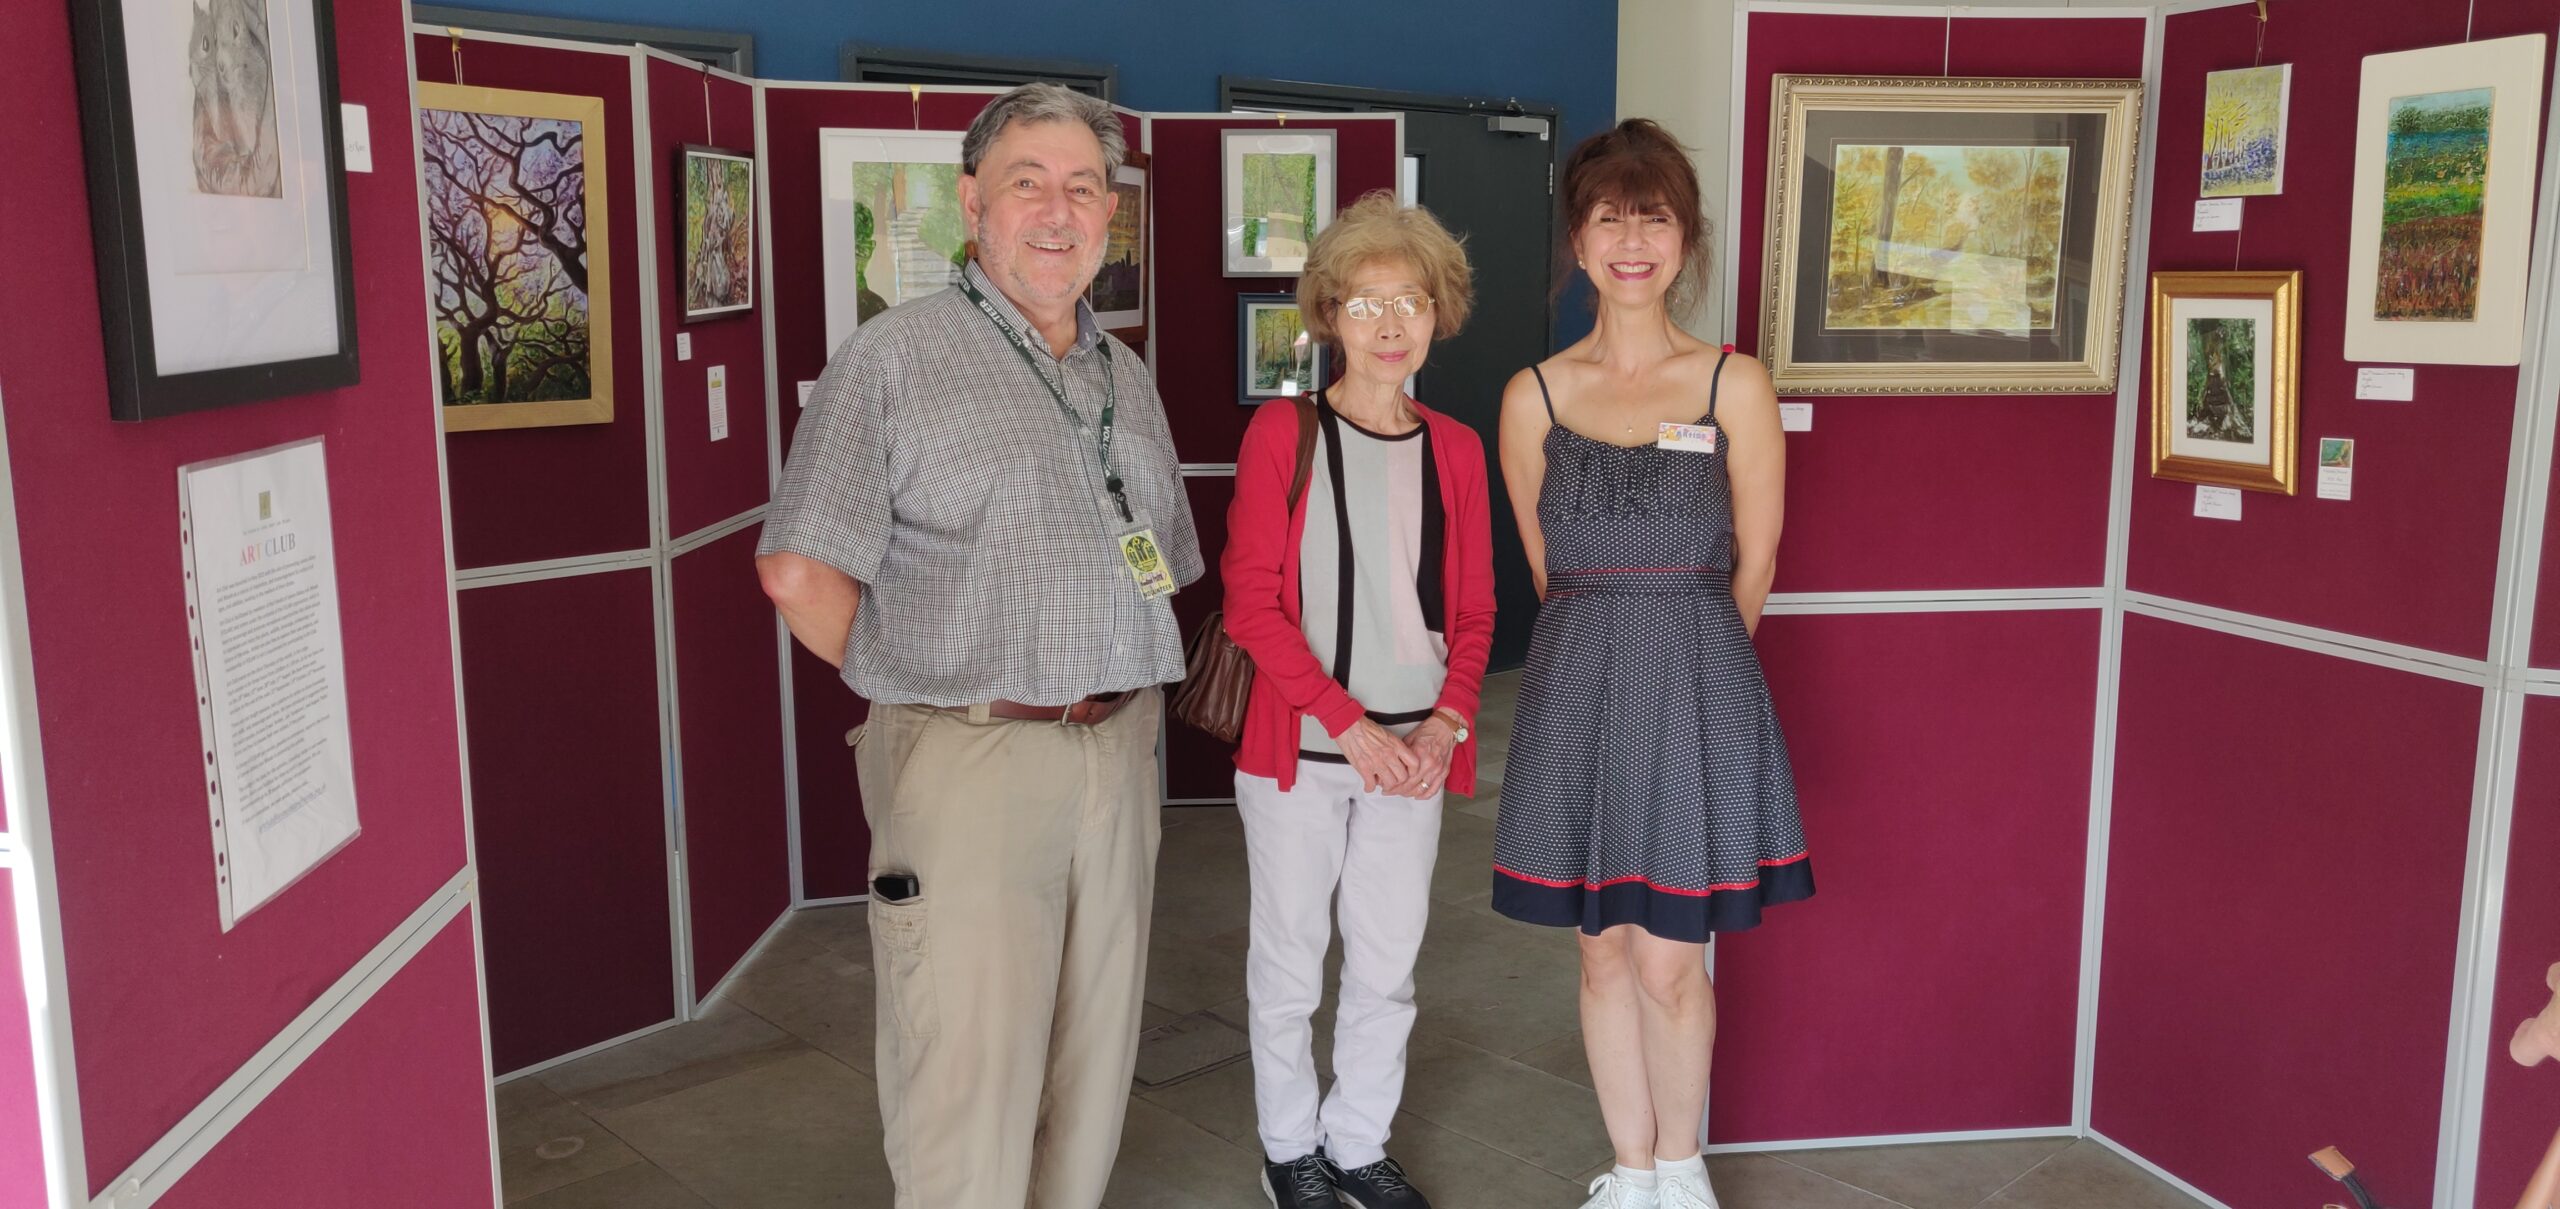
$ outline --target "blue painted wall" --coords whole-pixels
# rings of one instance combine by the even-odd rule
[[[1561,106],[1565,137],[1577,140],[1614,120],[1617,7],[1613,0],[1282,0],[1273,4],[1215,0],[1129,0],[1062,4],[1019,0],[445,0],[460,5],[542,15],[744,32],[755,37],[758,75],[775,79],[834,80],[839,46],[849,41],[906,49],[1110,63],[1120,68],[1119,103],[1145,111],[1214,112],[1220,74],[1436,93],[1519,98]]]

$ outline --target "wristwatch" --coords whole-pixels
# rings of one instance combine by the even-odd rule
[[[1453,710],[1442,707],[1434,709],[1433,714],[1448,721],[1454,729],[1454,738],[1457,743],[1465,744],[1471,736],[1471,729],[1467,721]]]

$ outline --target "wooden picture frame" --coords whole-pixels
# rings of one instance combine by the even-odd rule
[[[2155,272],[2149,296],[2151,363],[2151,474],[2157,478],[2293,495],[2298,485],[2299,363],[2302,275],[2299,271]]]
[[[1120,202],[1111,219],[1105,255],[1087,295],[1098,326],[1130,344],[1143,343],[1147,334],[1147,297],[1151,272],[1152,232],[1150,160],[1145,152],[1130,150],[1125,163],[1115,172],[1112,187]]]
[[[677,285],[685,323],[753,309],[757,287],[755,267],[756,163],[750,154],[722,147],[688,144],[681,149],[672,226],[676,240]]]
[[[135,421],[352,385],[360,378],[333,16],[331,0],[212,0],[207,4],[143,4],[135,0],[72,0],[71,19],[112,418]]]
[[[614,411],[612,278],[609,199],[600,168],[613,162],[602,98],[420,82],[415,87],[429,250],[430,322],[436,334],[440,412],[446,432],[611,423]]]
[[[2115,390],[2143,88],[2138,80],[1843,77],[1782,74],[1774,77],[1760,354],[1780,395],[1883,394],[2108,393]]]

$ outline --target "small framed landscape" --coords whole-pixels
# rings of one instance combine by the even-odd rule
[[[1882,394],[2101,393],[2114,391],[2142,94],[2140,81],[1782,76],[1774,78],[1761,355],[1781,395]]]
[[[2150,299],[2152,476],[2160,478],[2292,495],[2296,492],[2301,274],[2297,271],[2265,272],[2163,272],[2152,276]]]
[[[821,247],[825,284],[826,352],[831,353],[863,323],[898,304],[935,294],[960,283],[966,262],[969,233],[958,195],[963,134],[956,131],[881,131],[828,128],[819,130]]]
[[[2527,267],[2539,146],[2546,35],[2532,34],[2367,57],[2364,61],[2358,115],[2344,342],[2348,360],[2497,365],[2518,364],[2523,344]]]
[[[435,337],[439,403],[447,432],[610,423],[614,416],[609,210],[604,186],[589,167],[610,162],[603,102],[598,98],[419,82],[417,115],[427,225],[430,317]]]
[[[1314,238],[1332,220],[1335,194],[1335,139],[1332,130],[1256,129],[1229,129],[1222,132],[1222,223],[1225,275],[1240,277],[1295,277],[1303,270],[1307,250]]]
[[[1131,343],[1146,339],[1145,303],[1151,239],[1148,177],[1150,160],[1145,153],[1132,150],[1114,177],[1112,189],[1119,202],[1111,219],[1104,258],[1087,295],[1098,326]]]
[[[70,6],[111,416],[133,421],[345,386],[360,380],[331,0],[74,0]],[[59,229],[61,215],[25,213],[31,233]],[[21,172],[48,173],[52,165],[21,165]]]
[[[1238,400],[1247,403],[1306,394],[1324,385],[1325,348],[1307,332],[1294,293],[1247,293],[1238,296],[1237,311],[1239,354]]]
[[[685,317],[688,321],[747,311],[754,305],[754,159],[738,151],[688,144],[682,152],[677,203],[681,221],[678,250],[679,276]]]

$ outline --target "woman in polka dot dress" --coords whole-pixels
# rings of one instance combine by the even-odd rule
[[[1639,118],[1583,143],[1566,171],[1568,242],[1600,303],[1594,334],[1513,379],[1504,397],[1500,452],[1526,550],[1542,596],[1502,788],[1493,880],[1495,909],[1520,921],[1580,929],[1584,1044],[1617,1164],[1594,1182],[1586,1209],[1714,1209],[1698,1145],[1715,1015],[1702,947],[1712,933],[1754,927],[1764,906],[1806,898],[1814,891],[1788,757],[1751,639],[1771,582],[1783,500],[1783,447],[1775,396],[1760,364],[1692,338],[1671,321],[1671,298],[1696,284],[1706,236],[1693,169],[1676,141]]]

